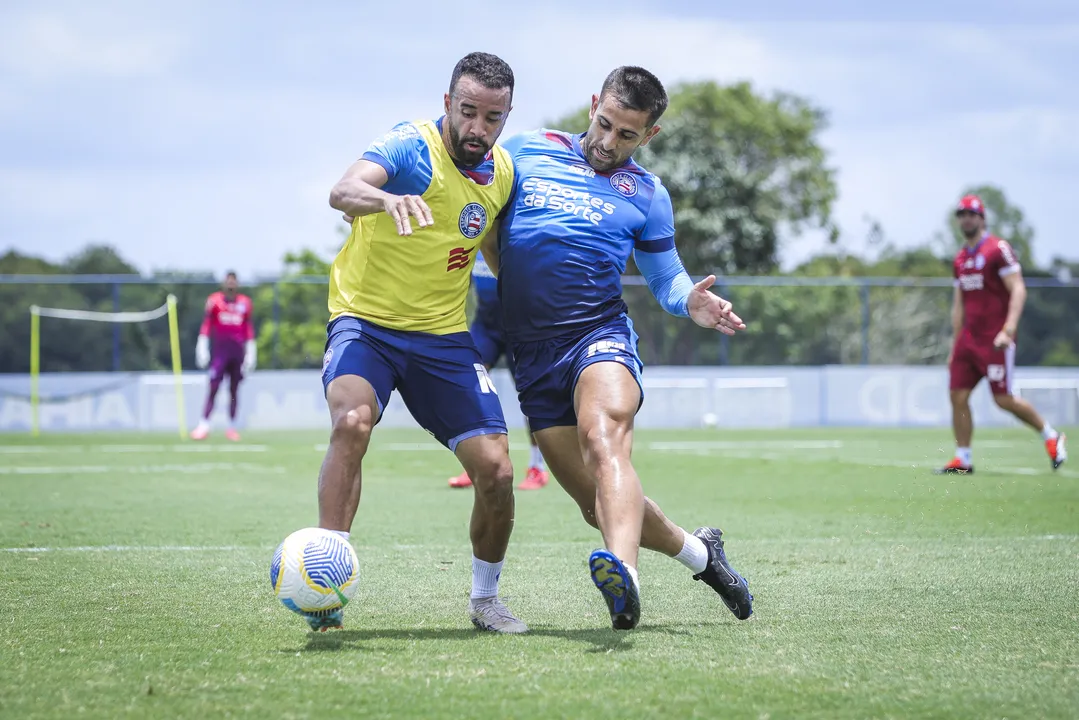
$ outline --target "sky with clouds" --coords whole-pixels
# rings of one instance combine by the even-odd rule
[[[438,116],[450,71],[458,58],[473,49],[498,53],[514,67],[518,88],[507,132],[528,129],[584,105],[610,69],[621,64],[646,65],[670,85],[686,80],[750,81],[763,92],[780,89],[806,96],[829,112],[830,125],[821,138],[838,173],[839,197],[834,210],[847,248],[861,249],[869,217],[879,219],[889,240],[902,247],[925,242],[942,227],[943,217],[963,186],[985,182],[1002,186],[1036,229],[1035,260],[1044,265],[1054,256],[1079,258],[1068,211],[1079,183],[1079,5],[1051,0],[1027,2],[910,2],[885,9],[857,2],[624,2],[619,4],[474,2],[216,2],[152,3],[103,0],[93,3],[8,0],[0,5],[0,252],[11,249],[59,260],[91,241],[107,242],[142,269],[237,270],[246,276],[275,274],[285,252],[307,246],[328,254],[335,248],[338,217],[327,205],[328,189],[369,142],[399,120]],[[820,237],[785,238],[782,255],[788,267],[822,248]]]

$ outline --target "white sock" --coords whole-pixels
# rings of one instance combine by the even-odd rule
[[[497,596],[500,576],[504,561],[489,563],[472,556],[472,586],[471,599],[485,598]]]
[[[206,418],[204,418],[199,421],[197,428],[201,430],[210,430],[210,421]]]
[[[680,552],[674,558],[696,574],[703,572],[707,567],[709,557],[707,548],[701,539],[683,530],[683,546]]]
[[[538,446],[531,446],[531,452],[530,467],[545,470],[545,462],[542,454]]]
[[[331,532],[339,536],[348,542],[350,538],[350,532],[346,531],[341,531],[331,530]]]
[[[1059,436],[1059,434],[1050,424],[1046,423],[1044,427],[1042,428],[1041,433],[1043,440],[1050,440],[1055,438]]]
[[[640,588],[637,570],[631,566],[625,565],[626,570],[633,582],[634,587],[635,587],[639,590]]]
[[[964,465],[968,466],[972,465],[972,451],[970,447],[957,447],[955,457]]]

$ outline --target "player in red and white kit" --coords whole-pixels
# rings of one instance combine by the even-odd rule
[[[971,392],[982,378],[987,378],[996,404],[1042,434],[1053,468],[1057,469],[1066,460],[1065,439],[1045,421],[1030,403],[1012,393],[1016,331],[1026,298],[1026,289],[1020,266],[1009,243],[986,232],[984,204],[976,195],[966,195],[960,201],[955,213],[966,242],[954,259],[955,286],[952,319],[955,341],[948,360],[950,375],[950,394],[953,413],[953,425],[957,447],[955,457],[939,472],[947,474],[973,473],[971,445],[973,425],[969,402]]]
[[[205,314],[196,346],[196,363],[199,368],[210,367],[209,388],[201,420],[191,434],[193,440],[202,440],[208,436],[210,428],[209,419],[214,407],[216,396],[224,377],[228,375],[230,395],[229,424],[225,437],[237,442],[240,438],[235,426],[238,403],[238,389],[244,375],[255,368],[257,357],[254,328],[252,320],[252,304],[250,298],[237,292],[238,282],[236,274],[231,272],[226,275],[221,291],[213,293],[207,298]]]

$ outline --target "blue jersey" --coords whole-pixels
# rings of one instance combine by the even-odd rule
[[[433,168],[429,147],[414,123],[402,121],[381,138],[372,143],[362,157],[381,166],[387,172],[388,180],[382,188],[385,192],[397,195],[422,195],[429,188],[433,175]],[[489,152],[485,159],[477,166],[465,166],[454,160],[455,165],[462,175],[471,179],[479,185],[490,185],[494,179],[494,160]],[[435,121],[437,129],[441,134],[445,116]]]
[[[584,332],[626,312],[620,280],[633,250],[649,253],[674,252],[673,212],[669,194],[658,178],[630,160],[617,170],[600,174],[588,164],[580,144],[581,137],[545,129],[513,137],[504,144],[517,166],[514,194],[504,211],[499,240],[501,261],[498,281],[506,331],[512,341],[529,342]]]

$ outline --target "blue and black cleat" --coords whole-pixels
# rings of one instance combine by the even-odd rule
[[[613,630],[629,630],[636,627],[640,619],[640,608],[639,593],[624,564],[612,553],[602,548],[593,552],[588,560],[592,581],[601,592],[607,604],[611,618]]]
[[[330,629],[339,629],[343,628],[343,608],[339,608],[332,611],[315,613],[304,613],[303,616],[313,632],[324,632]]]
[[[716,528],[699,528],[692,533],[707,546],[709,558],[708,565],[704,571],[693,576],[693,579],[703,581],[713,588],[733,614],[740,620],[749,619],[753,612],[752,605],[753,597],[749,590],[748,581],[730,566],[725,555],[721,529]]]

